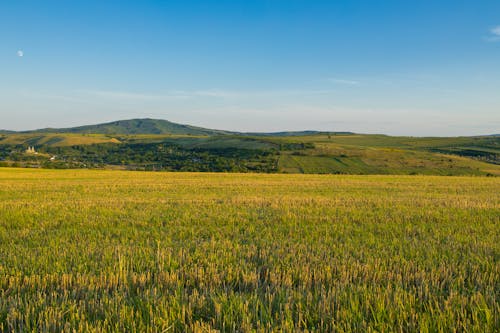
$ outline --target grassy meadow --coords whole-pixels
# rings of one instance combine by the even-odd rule
[[[478,177],[317,175],[131,172],[96,170],[57,170],[0,168],[0,332],[33,332],[236,332],[305,331],[332,332],[494,332],[500,330],[500,177]]]
[[[500,136],[458,137],[395,137],[383,135],[336,133],[321,133],[293,135],[220,134],[214,135],[161,134],[105,134],[110,128],[101,124],[103,133],[54,133],[36,132],[0,134],[0,166],[9,166],[41,168],[106,168],[111,169],[177,171],[242,172],[324,174],[370,174],[468,176],[500,176]],[[27,147],[36,147],[37,154],[26,153]],[[127,133],[143,130],[131,125]]]

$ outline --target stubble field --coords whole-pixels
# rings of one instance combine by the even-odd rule
[[[379,176],[176,173],[157,173],[87,170],[40,170],[0,168],[0,331],[45,332],[75,331],[172,332],[220,330],[228,332],[267,331],[380,332],[395,331],[448,332],[452,331],[495,332],[500,326],[500,177]]]

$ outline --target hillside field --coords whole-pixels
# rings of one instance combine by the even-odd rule
[[[0,168],[0,331],[35,332],[186,332],[310,331],[331,332],[448,332],[452,331],[495,332],[500,326],[500,178],[492,177],[376,176],[136,172],[93,170],[46,170]]]
[[[327,174],[389,174],[412,175],[439,175],[454,176],[479,175],[500,176],[500,136],[437,138],[394,137],[383,135],[369,135],[346,133],[316,133],[307,135],[284,133],[258,135],[225,133],[218,135],[158,134],[117,134],[57,133],[34,132],[28,133],[0,134],[0,166],[20,166],[36,168],[101,168],[131,170],[169,171],[238,172]],[[26,153],[27,147],[36,147],[37,154]],[[133,127],[134,131],[143,130]]]

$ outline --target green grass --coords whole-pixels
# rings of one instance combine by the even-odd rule
[[[375,173],[383,173],[377,168],[371,168],[360,160],[359,158],[351,158],[327,156],[312,156],[304,155],[306,156],[287,154],[280,155],[279,166],[280,171],[287,173],[307,173],[324,174],[333,173],[352,174]]]
[[[279,175],[120,172],[91,170],[38,170],[1,168],[0,173],[0,331],[47,332],[73,331],[122,332],[248,331],[403,332],[496,332],[500,326],[500,196],[500,178],[478,177],[300,175]]]
[[[287,152],[280,154],[278,167],[280,172],[289,173],[304,173],[378,174],[406,174],[439,175],[480,175],[491,174],[500,175],[500,166],[462,157],[427,152],[386,148],[349,148],[337,146],[317,144],[315,149],[310,149],[298,154]]]
[[[91,133],[115,135],[125,134],[162,134],[185,135],[213,135],[228,134],[228,132],[203,128],[187,125],[179,124],[159,119],[149,119],[135,119],[114,121],[114,122],[68,128],[57,129],[49,128],[32,131],[30,133],[38,134],[43,133],[67,133],[84,134]]]
[[[0,157],[3,149],[19,153],[29,146],[34,146],[41,151],[57,147],[66,147],[110,143],[126,145],[141,144],[151,144],[151,154],[156,154],[155,144],[170,145],[186,150],[199,150],[217,152],[228,150],[256,150],[274,155],[278,168],[274,171],[286,173],[375,174],[467,175],[500,175],[500,137],[469,137],[437,138],[393,137],[382,135],[343,134],[329,135],[323,134],[300,136],[273,136],[213,135],[130,134],[124,135],[84,134],[19,133],[0,136]],[[12,165],[16,160],[11,161],[12,154],[3,152],[3,165]],[[74,154],[70,158],[85,158]],[[122,160],[126,161],[130,156],[124,155]],[[82,159],[80,165],[88,163]]]

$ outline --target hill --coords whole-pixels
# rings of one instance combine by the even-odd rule
[[[30,131],[25,131],[22,133],[62,133],[85,134],[110,134],[114,135],[119,134],[162,134],[185,135],[218,135],[231,133],[226,131],[216,130],[181,124],[174,123],[166,120],[152,119],[146,118],[144,119],[139,119],[121,120],[102,124],[90,125],[68,128],[48,128]]]
[[[407,174],[470,175],[493,174],[500,175],[500,138],[488,136],[480,137],[422,138],[408,137],[394,137],[383,135],[356,135],[318,135],[299,137],[270,138],[271,141],[289,149],[282,149],[279,158],[279,168],[281,172],[298,173],[336,173],[359,174]],[[296,149],[302,146],[306,149]]]
[[[143,119],[133,119],[101,124],[62,129],[48,129],[10,133],[0,133],[0,165],[11,165],[53,168],[115,168],[137,170],[198,171],[225,172],[318,173],[329,174],[421,174],[444,175],[500,175],[500,136],[458,137],[396,137],[384,135],[367,135],[363,134],[307,131],[267,133],[240,133],[208,129],[193,126],[176,124],[165,120]],[[27,152],[27,147],[35,147],[37,154]]]
[[[267,132],[239,132],[211,129],[171,122],[166,120],[158,119],[142,118],[144,119],[138,119],[122,120],[99,124],[65,128],[47,128],[25,131],[20,131],[0,130],[0,134],[12,134],[16,133],[29,134],[61,133],[82,134],[129,135],[145,134],[158,135],[164,134],[169,135],[182,135],[205,136],[221,135],[232,134],[248,136],[276,136],[280,137],[291,136],[302,136],[319,134],[323,132],[313,130],[297,131]],[[340,134],[353,134],[349,132],[337,132]]]

